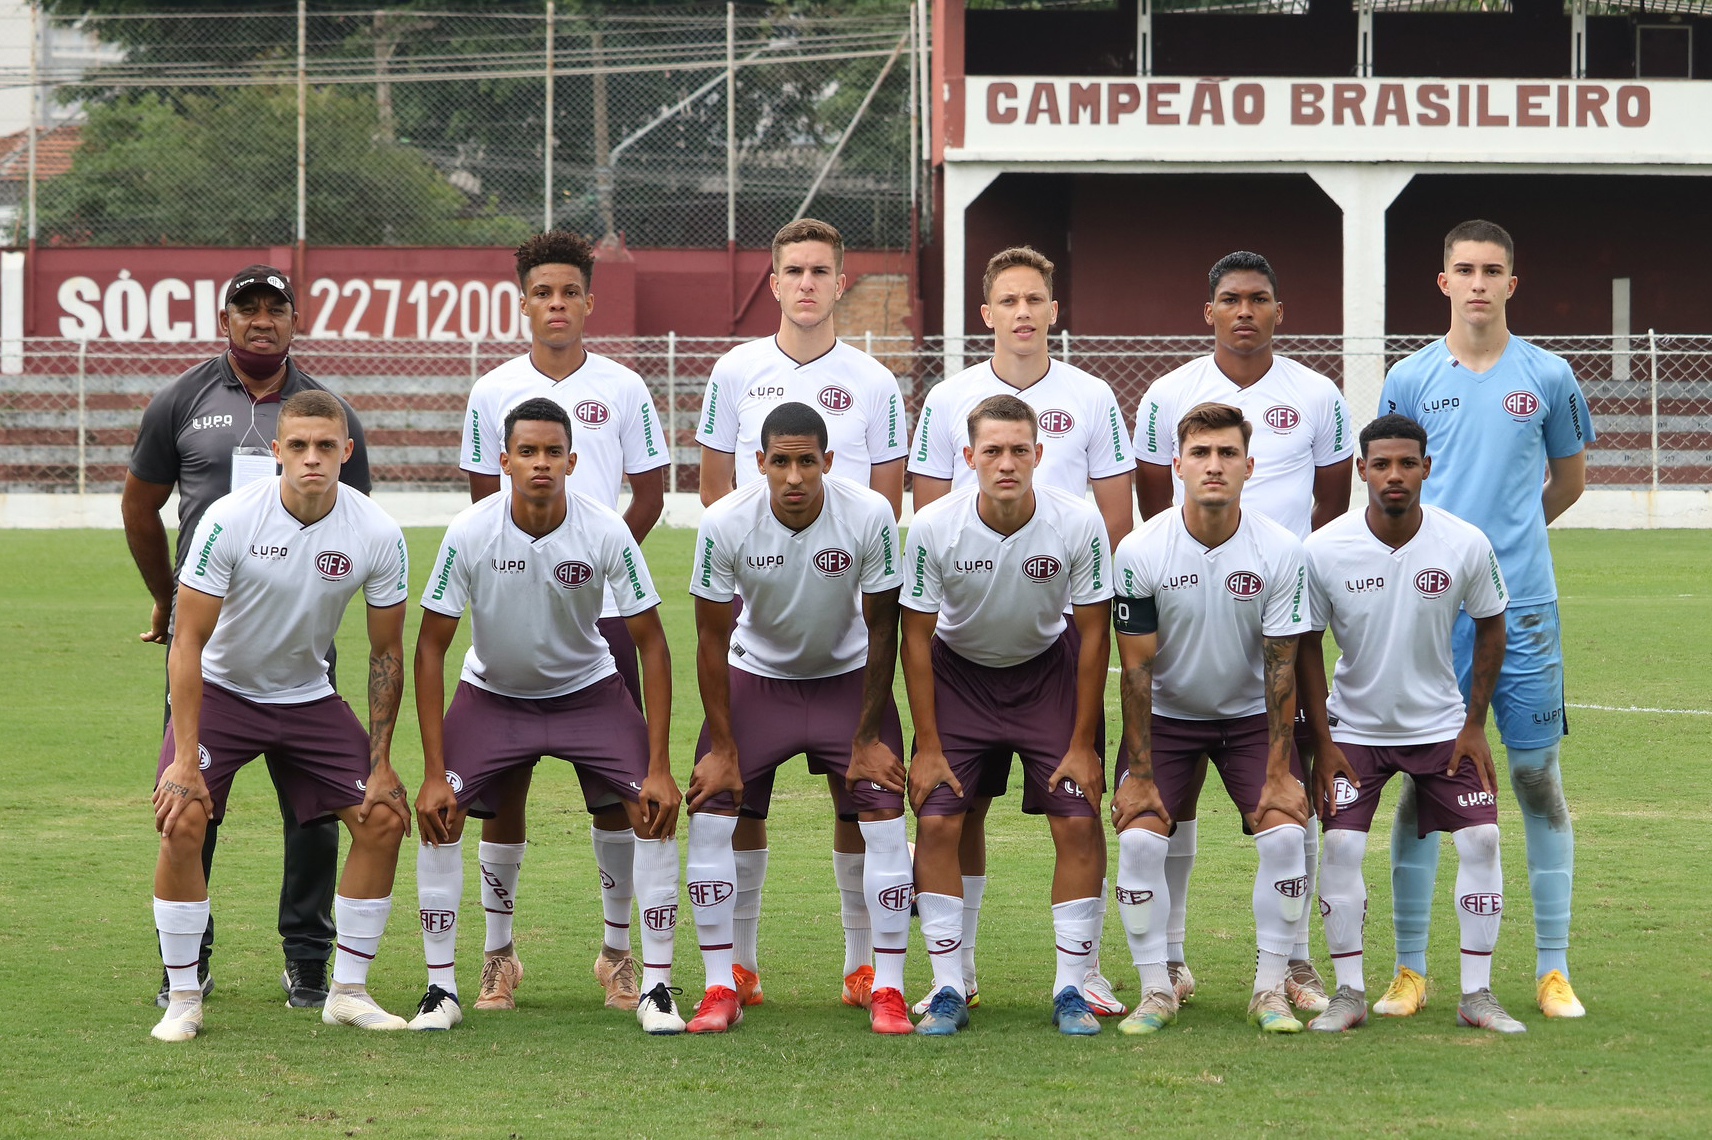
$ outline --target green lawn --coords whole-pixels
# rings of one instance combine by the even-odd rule
[[[1710,978],[1707,804],[1712,803],[1712,669],[1704,650],[1712,609],[1703,532],[1556,533],[1571,704],[1692,712],[1571,711],[1564,770],[1580,843],[1572,967],[1588,1018],[1547,1024],[1532,1006],[1531,921],[1519,818],[1500,800],[1510,904],[1495,963],[1494,990],[1531,1032],[1511,1040],[1454,1027],[1455,924],[1449,902],[1454,852],[1445,858],[1430,961],[1437,985],[1423,1015],[1333,1038],[1264,1039],[1242,1021],[1254,956],[1249,898],[1254,855],[1229,804],[1208,791],[1190,914],[1190,955],[1201,989],[1175,1029],[1137,1043],[1110,1030],[1091,1041],[1059,1038],[1047,1022],[1052,960],[1045,825],[1002,802],[991,815],[991,878],[981,930],[981,1004],[969,1031],[948,1040],[876,1038],[836,997],[842,956],[824,784],[793,765],[776,792],[761,955],[767,999],[728,1037],[646,1039],[630,1015],[603,1009],[588,970],[600,936],[597,886],[577,786],[567,766],[545,763],[537,774],[516,934],[528,971],[515,1014],[474,1014],[448,1035],[326,1031],[314,1013],[284,1008],[275,930],[279,821],[260,765],[239,776],[212,886],[220,936],[205,1035],[189,1045],[165,1046],[148,1038],[159,964],[148,907],[155,842],[147,801],[159,739],[162,651],[136,642],[148,608],[119,532],[6,532],[0,542],[6,857],[0,860],[0,974],[10,1009],[0,1025],[0,1135],[438,1137],[673,1136],[1193,1136],[1706,1136],[1712,1123],[1712,1039],[1696,1014]],[[646,543],[676,655],[676,772],[685,784],[699,718],[688,595],[689,531],[660,531]],[[406,1014],[425,985],[408,852],[372,988],[385,1005]],[[1370,851],[1369,990],[1382,986],[1391,948],[1385,842],[1377,835]],[[467,875],[461,978],[473,989],[481,923],[473,866]],[[1114,910],[1104,936],[1107,974],[1137,987]],[[686,906],[678,944],[679,980],[693,998],[702,979]],[[421,774],[413,718],[404,719],[394,757],[407,782]],[[438,533],[410,533],[417,589],[425,578]],[[909,997],[920,996],[929,972],[918,954],[909,962]],[[361,661],[360,620],[341,651]]]

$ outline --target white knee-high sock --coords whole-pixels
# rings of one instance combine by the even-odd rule
[[[1186,916],[1188,889],[1197,851],[1198,819],[1177,821],[1174,833],[1170,836],[1165,868],[1166,881],[1170,900],[1170,909],[1166,924],[1167,956],[1169,961],[1185,962]]]
[[[436,846],[418,844],[416,866],[420,924],[429,986],[437,986],[454,995],[458,993],[455,977],[455,951],[457,927],[463,883],[461,841]]]
[[[207,926],[210,913],[209,899],[192,902],[164,900],[154,897],[153,902],[154,919],[170,991],[201,991],[197,976],[201,938]]]
[[[762,897],[768,862],[768,848],[740,850],[734,852],[736,893],[733,914],[734,961],[752,972],[758,972],[758,927],[761,915]]]
[[[1165,873],[1169,839],[1142,828],[1131,828],[1120,833],[1116,897],[1132,958],[1138,970],[1143,994],[1153,990],[1168,992],[1172,989],[1166,964],[1167,935],[1165,918],[1170,908],[1169,888]]]
[[[1452,834],[1459,857],[1456,891],[1461,951],[1461,991],[1468,994],[1490,986],[1492,954],[1498,937],[1503,901],[1502,874],[1498,827],[1494,824],[1484,824],[1462,829]]]
[[[964,906],[961,897],[918,891],[917,898],[921,932],[932,969],[934,992],[949,985],[956,993],[964,994],[961,950],[963,937]]]
[[[391,897],[358,899],[335,895],[334,912],[336,935],[336,950],[334,958],[333,981],[342,984],[363,986],[393,905]]]
[[[879,821],[862,821],[859,825],[866,847],[862,880],[874,951],[875,989],[893,988],[902,991],[908,939],[913,870],[909,856],[905,823],[901,815],[895,819]]]
[[[961,876],[962,892],[962,946],[959,955],[963,986],[971,991],[976,979],[975,950],[978,933],[981,908],[988,876],[966,876]]]
[[[1258,951],[1254,993],[1270,990],[1282,984],[1290,950],[1294,946],[1296,925],[1307,903],[1302,825],[1284,824],[1257,833],[1254,837],[1258,855],[1258,863],[1252,896]]]
[[[1054,904],[1051,909],[1055,937],[1056,967],[1052,992],[1055,996],[1068,986],[1083,992],[1089,960],[1096,947],[1101,907],[1099,898],[1090,897]]]
[[[834,873],[840,899],[840,915],[845,941],[844,974],[849,974],[861,967],[873,965],[873,932],[864,887],[865,854],[835,851],[833,855]]]
[[[1367,892],[1361,868],[1368,834],[1364,832],[1335,828],[1324,834],[1324,852],[1319,885],[1325,935],[1335,973],[1335,986],[1346,985],[1359,992],[1365,992],[1363,956]]]
[[[731,844],[737,821],[736,817],[704,813],[693,815],[689,823],[688,852],[685,871],[699,945],[707,975],[706,986],[735,988],[732,970],[735,897],[736,858]]]
[[[591,842],[600,879],[604,925],[603,946],[608,949],[628,954],[631,948],[630,923],[632,904],[635,894],[633,865],[636,836],[633,830],[605,831],[591,824]]]
[[[492,952],[512,944],[514,908],[521,863],[527,846],[526,842],[507,844],[480,841],[477,850],[482,877],[482,898],[485,920],[485,951]]]
[[[1316,817],[1310,816],[1304,830],[1304,860],[1306,880],[1306,893],[1304,897],[1310,905],[1304,907],[1295,932],[1296,940],[1289,958],[1294,961],[1305,961],[1310,959],[1310,925],[1314,907],[1311,905],[1316,896],[1320,858],[1320,827]]]
[[[636,897],[639,901],[641,920],[642,975],[641,990],[645,995],[660,983],[670,987],[678,903],[679,862],[678,843],[675,836],[652,841],[638,837],[633,840],[633,861]]]

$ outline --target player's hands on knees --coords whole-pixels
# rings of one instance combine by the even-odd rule
[[[410,836],[412,823],[410,797],[402,781],[393,769],[388,760],[371,758],[371,771],[364,783],[364,799],[357,811],[357,821],[363,824],[377,807],[395,812],[402,822],[405,836]]]
[[[668,771],[657,775],[651,774],[644,778],[639,794],[639,805],[644,826],[643,838],[655,839],[674,834],[683,796]]]
[[[456,794],[445,779],[426,778],[415,799],[415,811],[422,839],[431,846],[452,842],[450,822],[458,813]]]
[[[867,780],[891,792],[902,794],[905,790],[906,773],[901,759],[882,741],[875,739],[870,741],[853,741],[845,782],[847,790],[853,791],[861,780]]]
[[[1048,778],[1047,785],[1049,790],[1057,788],[1060,781],[1068,781],[1092,804],[1097,805],[1104,793],[1104,778],[1103,765],[1099,756],[1092,748],[1072,748],[1064,757]]]
[[[1271,812],[1275,811],[1287,815],[1298,824],[1305,826],[1312,813],[1305,791],[1301,783],[1286,769],[1278,775],[1268,775],[1262,789],[1254,816],[1256,822],[1262,820]]]
[[[1321,741],[1316,747],[1311,780],[1315,802],[1329,819],[1337,814],[1335,783],[1337,777],[1342,776],[1352,787],[1359,788],[1359,780],[1343,752],[1331,741]]]
[[[693,769],[688,791],[688,801],[691,812],[699,811],[708,799],[722,792],[730,792],[735,804],[740,804],[743,790],[737,755],[733,750],[714,748],[697,759]]]
[[[191,802],[202,802],[207,817],[211,819],[213,812],[212,801],[194,753],[188,761],[176,760],[162,772],[152,793],[152,801],[157,831],[164,837],[170,837],[176,822]]]
[[[168,608],[156,603],[152,608],[150,623],[150,628],[139,635],[140,640],[145,643],[167,644],[168,637],[169,613]]]
[[[1474,765],[1484,791],[1492,794],[1495,789],[1495,767],[1484,726],[1466,726],[1458,733],[1446,774],[1454,777],[1465,760]]]
[[[952,771],[943,753],[936,750],[918,749],[910,763],[907,780],[907,793],[912,809],[918,814],[926,799],[940,784],[948,785],[956,796],[963,797],[964,791],[963,786]]]
[[[1159,818],[1168,833],[1173,821],[1162,801],[1155,781],[1150,777],[1139,777],[1131,773],[1121,779],[1113,795],[1112,816],[1114,831],[1121,833],[1143,816],[1151,814]]]

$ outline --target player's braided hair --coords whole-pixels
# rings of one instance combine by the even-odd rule
[[[519,245],[515,251],[515,266],[520,286],[527,287],[528,274],[535,267],[546,264],[568,264],[576,267],[582,271],[585,288],[591,284],[594,253],[591,243],[580,235],[562,230],[552,230],[534,235]]]

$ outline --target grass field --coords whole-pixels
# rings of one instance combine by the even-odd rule
[[[1043,824],[1003,802],[992,813],[990,881],[981,930],[981,1004],[969,1031],[947,1040],[877,1038],[836,998],[842,957],[824,785],[794,765],[776,793],[761,952],[767,1001],[728,1037],[646,1039],[630,1015],[603,1009],[588,970],[601,929],[587,825],[569,768],[549,763],[537,775],[516,935],[529,970],[515,1014],[474,1014],[451,1034],[327,1032],[315,1013],[284,1008],[274,928],[280,823],[260,764],[238,778],[211,892],[220,932],[204,1037],[167,1047],[148,1038],[159,963],[148,906],[156,841],[147,804],[159,734],[162,652],[137,642],[148,608],[119,532],[6,532],[0,541],[5,855],[0,861],[0,971],[8,1008],[0,1023],[0,1136],[416,1137],[1121,1136],[1700,1137],[1712,1132],[1712,1038],[1707,1025],[1712,727],[1708,545],[1704,532],[1555,533],[1571,706],[1571,730],[1563,768],[1579,837],[1572,966],[1588,1018],[1547,1024],[1532,1005],[1531,924],[1520,823],[1505,789],[1500,812],[1509,895],[1493,988],[1531,1032],[1511,1040],[1454,1027],[1456,932],[1449,899],[1454,853],[1444,859],[1430,960],[1437,988],[1422,1015],[1333,1038],[1264,1039],[1242,1021],[1253,957],[1249,895],[1254,856],[1229,804],[1208,790],[1191,906],[1190,956],[1201,990],[1176,1027],[1152,1039],[1061,1039],[1047,1021],[1052,954],[1046,892],[1051,852]],[[699,717],[689,605],[681,586],[692,535],[663,530],[646,543],[675,653],[675,768],[684,785]],[[406,1015],[425,986],[408,851],[371,987],[384,1004]],[[1384,838],[1376,835],[1370,859],[1369,996],[1384,983],[1391,943]],[[473,990],[481,924],[473,868],[467,875],[460,980]],[[1107,974],[1137,988],[1114,910],[1104,935]],[[677,979],[694,996],[702,977],[685,906]],[[394,756],[408,783],[421,775],[413,718],[404,719]],[[417,590],[439,534],[410,533]],[[919,953],[909,962],[909,997],[919,996],[929,973]],[[353,637],[341,649],[354,664],[365,650]]]

